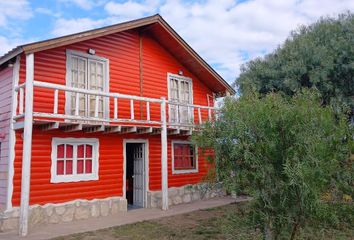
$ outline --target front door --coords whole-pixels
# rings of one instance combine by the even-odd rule
[[[136,206],[144,207],[144,202],[145,182],[145,177],[144,168],[145,170],[144,161],[144,144],[135,144],[135,146],[133,150],[134,172],[133,179],[133,204]]]

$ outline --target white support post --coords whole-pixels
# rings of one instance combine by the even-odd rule
[[[146,102],[146,106],[147,116],[147,121],[150,121],[150,102]]]
[[[161,120],[162,124],[161,135],[161,164],[162,178],[161,177],[162,184],[161,182],[162,188],[162,210],[168,210],[168,166],[167,145],[167,131],[166,110],[166,99],[164,98],[160,98],[162,99],[161,106]]]
[[[58,113],[58,89],[55,89],[54,94],[54,106],[53,113],[56,114]]]
[[[114,101],[114,119],[118,119],[118,100],[115,96]]]
[[[19,236],[26,236],[28,232],[28,222],[30,187],[30,174],[32,146],[32,138],[33,116],[33,92],[34,70],[34,55],[35,54],[31,53],[26,56],[26,69],[25,108],[23,144],[22,168],[21,191],[21,202],[20,209],[19,232]]]
[[[211,114],[211,110],[212,109],[208,108],[208,118],[210,122],[212,119]]]
[[[134,120],[134,101],[132,98],[130,101],[131,118],[131,120]]]

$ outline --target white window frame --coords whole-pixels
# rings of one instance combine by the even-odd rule
[[[86,181],[99,180],[99,173],[98,175],[99,168],[99,140],[96,138],[52,138],[52,142],[51,165],[51,183],[56,183],[75,182]],[[62,144],[69,144],[73,145],[73,174],[69,175],[57,175],[57,147]],[[93,146],[92,153],[92,173],[86,174],[77,174],[77,146],[83,144],[89,144]]]
[[[194,145],[189,141],[176,140],[172,140],[171,143],[171,149],[172,167],[172,174],[182,174],[193,173],[197,173],[199,172],[198,163],[198,147],[195,145]],[[195,156],[195,169],[181,170],[175,169],[174,162],[174,144],[188,144],[194,146]]]
[[[168,95],[168,99],[170,102],[171,98],[171,80],[172,76],[173,78],[178,80],[178,86],[179,84],[180,85],[180,81],[188,81],[189,83],[189,87],[190,95],[189,104],[193,105],[194,96],[193,91],[193,83],[192,78],[186,77],[187,76],[182,76],[177,74],[167,73],[167,77]],[[189,113],[188,119],[192,122],[193,122],[194,114],[193,115],[194,110],[190,108],[188,108],[188,115]],[[169,122],[172,122],[171,115],[171,107],[169,104]],[[174,123],[179,123],[184,124],[180,122],[179,116],[180,112],[178,110],[178,121]],[[179,100],[181,97],[179,93],[179,95]],[[180,86],[179,86],[179,90],[180,90]]]
[[[109,59],[85,53],[78,51],[67,49],[66,52],[66,86],[71,87],[72,80],[71,77],[71,65],[72,67],[71,57],[74,56],[78,57],[85,58],[87,59],[86,72],[87,79],[89,76],[89,60],[94,60],[98,61],[103,62],[105,75],[104,84],[104,91],[105,93],[109,93],[109,85],[110,81],[109,68]],[[65,111],[66,115],[71,115],[71,97],[70,99],[71,93],[69,92],[65,92],[66,101],[65,102]],[[103,102],[104,104],[103,109],[104,114],[103,118],[107,119],[110,115],[109,114],[110,109],[109,98],[105,97]],[[89,111],[88,106],[86,106],[84,111]],[[87,105],[89,105],[89,101],[88,100]]]

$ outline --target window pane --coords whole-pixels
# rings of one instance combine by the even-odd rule
[[[79,145],[78,148],[77,153],[77,157],[80,158],[84,158],[84,149],[85,145]]]
[[[92,145],[86,145],[86,158],[92,158]]]
[[[78,160],[77,163],[77,174],[82,174],[84,172],[83,169],[84,160]]]
[[[92,160],[86,160],[85,163],[85,173],[92,173]]]
[[[58,145],[57,150],[57,158],[64,158],[64,144],[60,144],[62,145]]]
[[[66,176],[68,174],[72,174],[73,172],[72,165],[73,167],[73,161],[71,160],[67,160],[66,163]]]
[[[59,160],[58,162],[57,160],[57,175],[63,175],[64,173],[64,162],[63,160]]]
[[[73,158],[73,146],[68,144],[66,146],[66,158]]]
[[[190,144],[174,144],[174,168],[179,170],[183,170],[194,169],[195,167],[194,148],[194,146]]]

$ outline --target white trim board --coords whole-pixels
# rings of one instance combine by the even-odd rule
[[[145,154],[144,158],[145,162],[144,161],[145,173],[145,184],[144,203],[144,207],[148,206],[147,205],[147,194],[149,190],[149,140],[147,139],[123,139],[123,184],[122,188],[123,192],[123,198],[126,199],[126,160],[126,144],[129,143],[140,143],[144,144],[145,150]]]
[[[51,166],[51,178],[50,182],[53,183],[76,182],[84,181],[99,180],[99,140],[96,138],[52,138]],[[73,165],[72,169],[73,173],[72,175],[57,175],[57,146],[61,144],[74,144],[73,151]],[[88,174],[76,174],[77,154],[77,145],[81,144],[89,144],[93,146],[92,153],[92,173]]]

